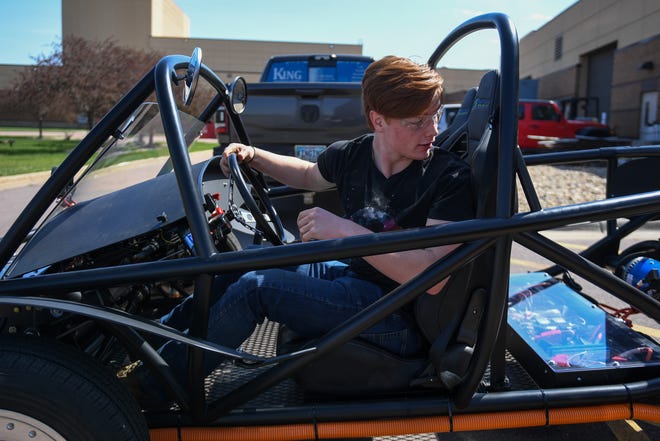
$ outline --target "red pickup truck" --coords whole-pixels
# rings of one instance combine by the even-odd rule
[[[563,139],[573,139],[577,136],[594,137],[607,137],[615,135],[607,125],[594,121],[586,120],[567,120],[556,102],[549,100],[536,100],[520,99],[519,104],[518,143],[522,150],[552,147],[553,142]]]

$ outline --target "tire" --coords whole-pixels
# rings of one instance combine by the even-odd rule
[[[231,232],[222,239],[218,245],[218,251],[222,252],[233,251],[237,251],[242,250],[242,246],[239,240],[233,232]]]
[[[112,373],[89,357],[61,343],[46,341],[36,337],[2,337],[0,341],[0,439],[6,440],[33,439],[108,441],[149,441],[149,434],[146,422],[135,400]]]
[[[611,135],[609,129],[601,127],[583,127],[585,128],[578,129],[575,136],[597,137],[601,138],[602,137],[607,137]]]

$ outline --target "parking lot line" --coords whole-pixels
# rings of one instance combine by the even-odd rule
[[[524,267],[528,268],[537,269],[543,269],[549,267],[547,266],[549,265],[522,259],[512,258],[511,257],[510,262],[510,263]]]
[[[640,325],[636,324],[633,324],[633,329],[639,332],[656,338],[660,338],[660,329],[653,328]]]

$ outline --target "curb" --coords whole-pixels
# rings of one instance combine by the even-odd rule
[[[49,177],[51,175],[51,171],[45,171],[43,172],[39,172],[7,176],[0,176],[0,191],[23,187],[36,185],[41,186]]]
[[[42,186],[51,175],[51,171],[44,171],[42,172],[38,172],[6,176],[0,176],[0,191],[8,190],[28,186]],[[192,152],[190,156],[193,163],[207,159],[212,156],[212,152],[210,148],[209,151]]]
[[[600,221],[598,222],[586,222],[559,227],[552,230],[553,231],[582,231],[599,232],[605,235],[607,230],[607,221]],[[660,221],[654,221],[650,222],[647,222],[643,227],[638,230],[649,231],[658,231],[660,234]]]

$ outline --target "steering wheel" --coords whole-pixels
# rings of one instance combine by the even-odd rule
[[[280,218],[275,209],[267,193],[262,181],[254,170],[251,169],[248,164],[244,163],[239,165],[235,154],[230,154],[227,159],[231,175],[242,197],[247,208],[253,216],[260,231],[266,239],[274,245],[280,245],[284,244],[285,238],[285,231]],[[257,203],[244,178],[246,176],[256,194],[263,209]],[[267,214],[272,224],[266,219]]]

